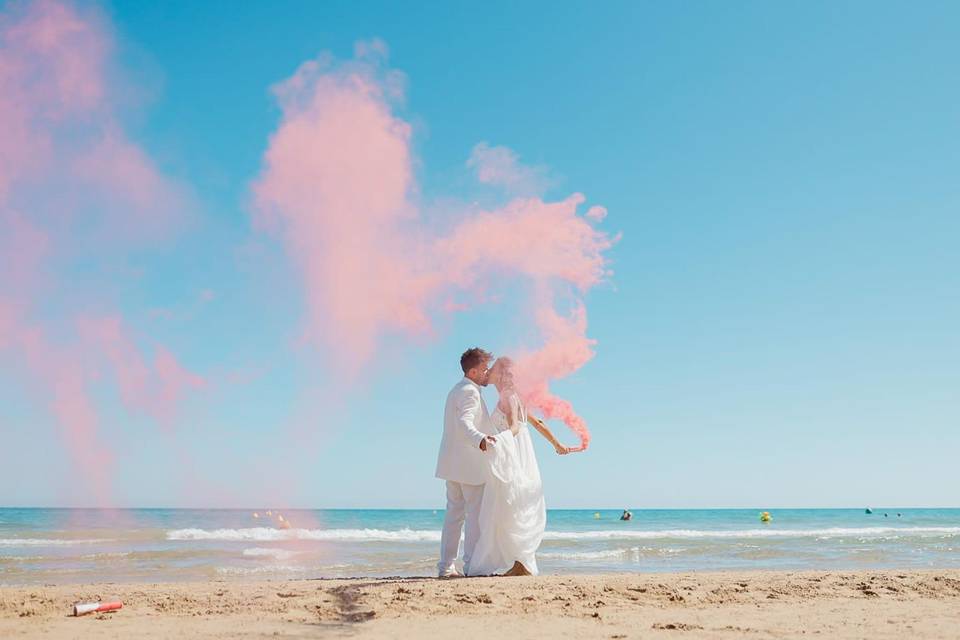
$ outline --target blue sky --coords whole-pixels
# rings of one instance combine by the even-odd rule
[[[120,42],[120,72],[143,86],[143,109],[131,109],[130,128],[166,170],[191,185],[200,221],[188,232],[140,257],[144,278],[117,288],[122,311],[174,349],[191,368],[209,374],[247,366],[257,371],[249,383],[192,398],[173,437],[128,414],[104,391],[105,431],[119,452],[116,502],[131,506],[255,506],[274,499],[305,507],[440,507],[442,484],[432,477],[446,392],[459,376],[458,354],[477,342],[498,352],[511,343],[509,308],[487,308],[442,324],[438,337],[393,349],[375,371],[344,392],[329,361],[295,347],[302,307],[280,261],[260,260],[279,251],[252,230],[248,190],[280,116],[268,89],[322,50],[349,59],[356,41],[379,37],[390,47],[389,66],[405,73],[408,93],[400,114],[414,126],[418,181],[428,199],[464,192],[470,151],[480,141],[511,147],[528,164],[547,167],[556,199],[578,190],[610,211],[603,227],[624,237],[609,253],[614,274],[586,300],[597,357],[557,388],[590,423],[594,439],[588,453],[558,459],[544,442],[537,448],[550,507],[957,506],[955,458],[960,448],[960,298],[960,217],[957,4],[871,3],[445,3],[419,7],[404,3],[114,3],[103,6]],[[0,403],[6,452],[0,471],[0,503],[14,505],[83,504],[50,417],[21,381],[15,367],[0,365]],[[149,311],[161,307],[177,310],[175,318],[159,321]],[[195,469],[186,481],[182,451]]]

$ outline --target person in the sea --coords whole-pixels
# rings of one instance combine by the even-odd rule
[[[632,520],[632,513],[628,510],[626,508],[620,518],[621,521],[628,521]]]

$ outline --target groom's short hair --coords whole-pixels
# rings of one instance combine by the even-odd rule
[[[474,347],[465,351],[461,357],[460,362],[463,373],[466,373],[475,367],[493,358],[493,354],[478,347]]]

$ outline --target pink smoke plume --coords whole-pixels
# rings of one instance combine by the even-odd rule
[[[479,182],[504,187],[512,193],[526,195],[543,193],[548,185],[547,173],[540,167],[529,167],[521,163],[517,154],[512,150],[503,146],[491,146],[485,142],[475,145],[467,162],[467,167],[473,169]]]
[[[105,316],[94,318],[82,318],[79,323],[79,333],[92,351],[104,358],[99,364],[101,370],[111,372],[120,391],[122,400],[128,409],[148,415],[166,429],[172,430],[175,419],[175,411],[186,391],[203,389],[208,385],[205,379],[185,369],[173,354],[161,345],[156,345],[152,368],[138,348],[122,318],[118,316]]]
[[[183,195],[179,188],[162,175],[145,152],[126,135],[113,106],[119,88],[110,83],[109,60],[114,46],[102,18],[63,2],[9,3],[0,14],[0,230],[0,348],[23,364],[60,427],[65,444],[81,472],[76,483],[102,506],[110,504],[113,453],[99,435],[102,421],[90,388],[104,379],[114,379],[126,404],[169,425],[175,404],[187,390],[202,388],[205,380],[187,370],[161,345],[150,345],[155,355],[151,365],[137,342],[151,342],[135,333],[117,313],[88,311],[109,305],[98,284],[59,280],[56,273],[75,259],[104,262],[129,255],[131,250],[170,232],[178,225]],[[59,305],[54,313],[43,307],[52,301]]]
[[[418,205],[411,147],[412,127],[394,113],[394,106],[402,97],[402,77],[384,70],[385,46],[358,45],[355,61],[338,65],[326,56],[304,63],[292,77],[274,87],[283,115],[265,154],[262,172],[253,186],[256,219],[261,226],[279,232],[302,277],[307,309],[306,336],[331,350],[340,364],[355,372],[367,364],[379,343],[389,336],[432,335],[436,315],[465,308],[450,296],[487,291],[504,282],[524,284],[537,305],[531,321],[539,333],[540,349],[527,350],[519,360],[521,388],[530,405],[540,409],[549,418],[561,419],[580,436],[583,449],[590,442],[587,426],[568,403],[549,393],[550,382],[573,373],[593,356],[593,343],[586,335],[585,293],[608,275],[605,252],[617,240],[593,226],[607,211],[594,205],[585,216],[577,212],[584,199],[579,193],[553,202],[537,197],[516,198],[494,208],[458,216],[441,231],[425,223]],[[469,163],[483,183],[508,187],[530,182],[531,174],[508,148],[476,146]],[[531,303],[514,300],[510,312],[530,313]]]

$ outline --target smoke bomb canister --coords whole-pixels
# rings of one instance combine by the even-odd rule
[[[79,616],[95,612],[106,612],[118,610],[122,608],[122,602],[118,601],[112,602],[104,602],[82,603],[78,603],[74,605],[74,616]]]

